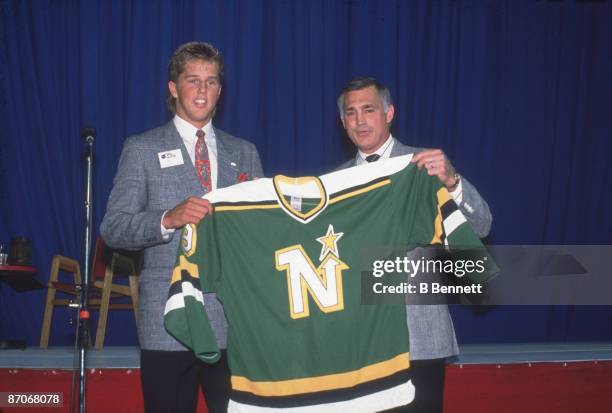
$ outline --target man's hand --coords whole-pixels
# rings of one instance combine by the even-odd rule
[[[187,224],[198,224],[205,216],[213,213],[213,206],[208,200],[196,197],[189,197],[172,209],[166,212],[162,221],[163,227],[167,229],[175,229],[180,228]]]
[[[458,184],[458,180],[455,176],[456,171],[443,151],[438,149],[426,149],[414,155],[411,161],[412,162],[416,163],[419,168],[425,168],[428,174],[432,176],[437,176],[441,183],[450,191],[454,190]]]

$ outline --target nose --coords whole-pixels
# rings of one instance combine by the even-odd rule
[[[357,111],[356,114],[356,120],[358,125],[363,124],[365,121],[365,117],[362,111]]]

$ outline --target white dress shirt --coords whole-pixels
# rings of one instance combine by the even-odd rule
[[[375,154],[379,155],[381,157],[378,159],[389,159],[395,142],[395,138],[390,134],[388,138],[382,146],[376,151],[371,154],[366,154],[360,150],[357,151],[359,155],[356,162],[356,165],[360,165],[368,162],[364,159],[368,156]]]
[[[196,131],[197,133],[198,128],[176,115],[175,115],[173,119],[174,124],[187,150],[193,165],[195,165],[195,147],[197,140]],[[212,188],[213,190],[217,188],[217,149],[216,136],[210,120],[202,129],[205,133],[205,142],[207,146],[210,164]]]

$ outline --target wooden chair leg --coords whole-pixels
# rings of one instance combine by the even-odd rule
[[[54,304],[53,303],[56,293],[56,289],[54,288],[52,283],[58,281],[59,261],[59,257],[54,256],[52,260],[48,289],[42,325],[40,341],[39,347],[44,349],[48,347],[49,338],[52,318]]]
[[[95,349],[102,349],[104,345],[105,333],[109,307],[113,277],[113,270],[114,264],[110,266],[106,266],[100,306],[98,325],[96,334],[95,345]]]
[[[59,305],[66,306],[69,300],[56,300],[56,295],[57,291],[54,284],[59,281],[58,276],[60,271],[64,271],[73,274],[74,285],[81,285],[80,267],[77,261],[61,255],[55,255],[52,259],[45,309],[41,331],[40,348],[47,348],[49,340],[52,318],[54,306]],[[80,301],[80,293],[76,293],[76,299]]]

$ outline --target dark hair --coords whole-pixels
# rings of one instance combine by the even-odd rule
[[[347,84],[343,88],[337,100],[338,109],[341,117],[343,116],[344,97],[347,92],[359,90],[374,86],[382,101],[384,112],[387,112],[388,106],[392,104],[392,99],[389,91],[387,87],[376,79],[372,77],[355,77]]]
[[[178,47],[173,54],[168,65],[168,80],[177,83],[179,77],[184,70],[188,61],[197,59],[212,63],[217,63],[219,70],[219,81],[222,82],[223,78],[223,73],[224,67],[223,58],[219,50],[209,43],[203,42],[188,42]],[[176,106],[175,99],[168,90],[168,98],[167,102],[169,111],[175,114]]]

